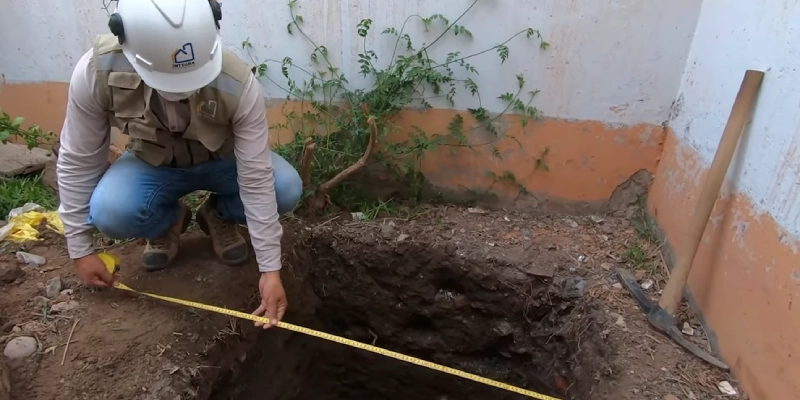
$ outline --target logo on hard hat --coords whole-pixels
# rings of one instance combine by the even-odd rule
[[[195,56],[193,46],[191,42],[185,44],[180,48],[176,49],[172,54],[173,68],[184,68],[192,66],[195,64]]]

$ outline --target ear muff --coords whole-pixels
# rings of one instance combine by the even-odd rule
[[[124,44],[125,40],[125,36],[124,27],[123,23],[122,18],[118,13],[112,13],[110,17],[108,25],[111,32],[113,34],[117,37],[120,45]]]
[[[220,22],[222,18],[221,3],[220,3],[216,0],[209,0],[210,7],[211,7],[217,29],[220,29]]]

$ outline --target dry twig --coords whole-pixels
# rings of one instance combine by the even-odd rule
[[[72,327],[69,334],[62,357],[61,364],[63,366],[65,362],[66,357],[69,347],[69,345],[72,341],[72,337],[75,329],[80,320],[81,319],[76,319],[73,323]]]

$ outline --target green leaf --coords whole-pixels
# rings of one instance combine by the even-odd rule
[[[501,64],[503,63],[508,59],[509,55],[509,49],[507,46],[503,45],[499,45],[496,47],[499,56],[501,60]]]
[[[19,126],[21,126],[25,119],[22,117],[16,117],[12,123],[12,125],[11,123],[12,128],[19,128]]]
[[[6,144],[10,136],[10,131],[6,130],[2,130],[4,131],[0,131],[0,142],[3,142],[1,143]]]
[[[362,37],[366,37],[368,35],[370,27],[371,27],[372,21],[371,19],[362,19],[357,26],[357,31],[358,35]]]

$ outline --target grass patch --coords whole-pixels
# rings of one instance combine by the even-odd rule
[[[36,203],[49,210],[55,210],[58,204],[58,200],[56,195],[52,193],[42,181],[40,173],[35,175],[19,176],[11,178],[0,178],[0,218],[5,218],[12,209],[23,205],[26,203]]]
[[[660,250],[660,245],[658,237],[658,227],[653,219],[648,216],[646,209],[646,203],[643,197],[639,199],[636,213],[630,221],[636,235],[632,242],[627,243],[622,258],[635,270],[644,270],[650,273],[654,273],[658,271],[660,258],[658,257]]]

